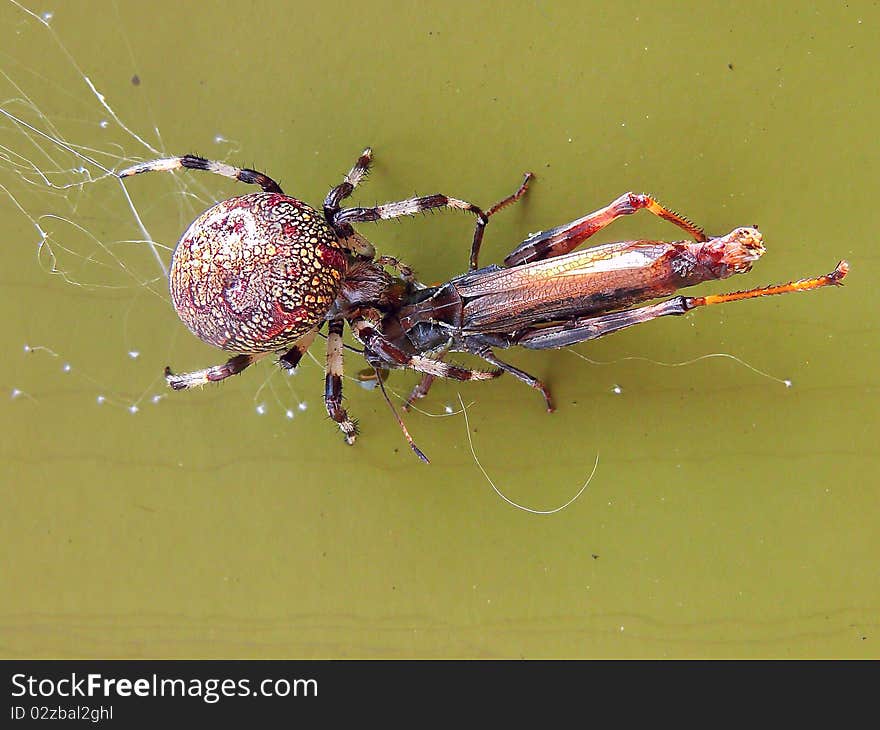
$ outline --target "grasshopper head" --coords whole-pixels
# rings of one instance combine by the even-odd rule
[[[718,278],[725,278],[734,274],[744,273],[750,270],[753,263],[765,253],[762,234],[755,227],[740,227],[725,235],[717,238],[713,238],[705,244],[703,255],[711,260],[711,265]]]

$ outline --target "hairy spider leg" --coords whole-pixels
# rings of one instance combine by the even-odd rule
[[[166,381],[173,390],[182,390],[204,385],[210,382],[217,382],[238,374],[269,353],[238,354],[222,364],[213,366],[202,370],[176,374],[172,371],[170,367],[166,367],[164,373]]]
[[[421,376],[419,383],[413,387],[402,406],[404,411],[409,411],[415,401],[426,397],[436,377],[436,376],[426,373]],[[440,354],[434,357],[439,361],[443,361],[448,352],[448,348]]]
[[[343,342],[342,337],[344,324],[342,320],[334,320],[329,323],[326,350],[325,393],[324,399],[327,412],[331,419],[337,423],[344,436],[346,443],[354,444],[358,431],[356,422],[348,416],[346,409],[342,407],[342,381],[344,364],[343,359]]]
[[[694,297],[677,296],[656,304],[606,314],[594,317],[579,318],[560,325],[528,328],[517,338],[515,344],[531,349],[555,349],[594,339],[662,316],[681,315],[695,308],[759,297],[811,290],[841,284],[849,269],[847,261],[841,261],[831,273],[823,276],[776,285],[723,294]]]
[[[433,195],[421,196],[368,208],[360,207],[340,209],[340,203],[349,196],[367,174],[372,160],[372,148],[366,148],[344,180],[330,191],[324,201],[324,216],[343,239],[352,239],[346,242],[355,252],[364,255],[372,247],[357,234],[352,227],[353,223],[371,222],[413,215],[433,209],[448,207],[472,212],[476,217],[476,222],[471,251],[470,270],[476,269],[479,251],[489,217],[508,205],[518,200],[525,194],[530,180],[535,176],[528,172],[518,190],[495,205],[486,212],[474,204],[438,193]]]
[[[408,354],[389,341],[381,332],[378,318],[360,317],[349,321],[354,336],[367,347],[366,348],[391,367],[396,368],[410,369],[437,377],[465,381],[492,379],[501,375],[503,370],[486,371],[469,369],[424,356]]]
[[[472,248],[478,249],[483,236],[483,231],[488,221],[488,216],[478,207],[468,202],[437,193],[433,195],[417,197],[367,208],[363,207],[345,208],[337,211],[330,222],[339,235],[343,237],[350,248],[356,249],[349,244],[349,240],[358,241],[359,236],[352,227],[352,223],[370,222],[408,216],[439,208],[451,208],[472,212],[477,219]]]
[[[267,192],[284,194],[279,184],[263,173],[247,168],[238,168],[221,162],[213,161],[194,155],[187,155],[180,157],[163,158],[137,164],[118,172],[119,179],[148,172],[165,171],[170,171],[182,168],[206,171],[245,183],[257,185]]]
[[[363,151],[355,164],[344,178],[343,182],[331,189],[325,198],[323,207],[326,219],[331,221],[339,209],[341,201],[349,197],[358,184],[367,176],[372,159],[372,149],[368,146]]]
[[[543,395],[548,412],[553,412],[555,408],[549,388],[540,380],[526,372],[502,360],[490,349],[486,349],[473,352],[491,364],[510,374],[530,386],[540,391]],[[427,395],[434,381],[436,376],[429,374],[424,374],[418,384],[414,386],[404,403],[403,409],[408,411],[417,400],[423,398]]]
[[[354,336],[364,344],[366,348],[393,367],[413,369],[433,378],[441,377],[464,381],[469,380],[482,380],[494,378],[502,374],[503,370],[499,369],[491,372],[467,369],[438,360],[417,355],[409,355],[387,340],[380,332],[379,318],[367,315],[349,321]],[[412,450],[426,464],[429,460],[414,442],[405,425],[387,395],[378,364],[373,363],[377,381],[382,393]],[[408,398],[405,407],[411,402]]]
[[[645,209],[657,216],[674,224],[686,231],[697,241],[704,242],[710,240],[704,230],[683,216],[662,205],[649,195],[627,192],[605,207],[570,223],[530,236],[505,258],[504,265],[509,268],[517,265],[559,256],[570,252],[594,234],[608,225],[621,216],[630,215],[641,209]]]
[[[372,149],[367,147],[340,184],[331,189],[325,198],[323,206],[324,217],[348,249],[357,256],[367,259],[372,259],[375,254],[375,249],[369,241],[355,231],[350,223],[338,223],[335,219],[339,209],[341,201],[349,197],[355,188],[364,180],[368,173],[372,159]]]
[[[279,364],[283,369],[292,370],[297,367],[303,356],[312,344],[320,328],[320,324],[304,335],[286,352],[279,357]]]

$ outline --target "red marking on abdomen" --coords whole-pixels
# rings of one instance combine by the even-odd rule
[[[260,333],[260,339],[267,341],[272,339],[286,330],[291,329],[291,326],[302,322],[308,318],[308,311],[306,307],[300,306],[289,311],[284,309],[279,302],[275,302],[273,306],[273,325],[266,330]]]
[[[346,267],[346,257],[338,250],[320,242],[317,247],[319,257],[323,263],[338,271],[345,271]]]

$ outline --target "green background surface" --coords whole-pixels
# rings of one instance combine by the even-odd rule
[[[443,3],[329,3],[31,2],[0,5],[0,109],[16,117],[0,116],[1,386],[0,501],[0,656],[16,657],[878,657],[878,306],[872,294],[877,276],[877,63],[880,11],[875,3]],[[492,383],[438,384],[406,422],[432,465],[414,459],[381,398],[346,379],[347,406],[361,420],[362,440],[348,449],[322,411],[322,367],[309,359],[292,379],[265,362],[229,382],[192,393],[166,393],[161,368],[194,369],[218,362],[222,355],[194,339],[176,319],[145,231],[163,260],[188,222],[210,202],[245,190],[215,175],[149,175],[120,183],[72,153],[73,148],[111,170],[155,155],[194,152],[265,170],[298,197],[317,205],[368,143],[376,153],[376,169],[354,200],[366,204],[440,191],[487,205],[512,191],[527,168],[539,176],[526,201],[492,219],[482,262],[498,261],[530,232],[578,218],[627,190],[647,190],[716,233],[758,223],[769,251],[749,276],[698,290],[725,291],[827,273],[843,257],[852,263],[847,287],[713,308],[632,329],[576,350],[600,365],[567,352],[510,352],[507,359],[549,381],[560,407],[548,417],[537,395],[508,376]],[[403,258],[427,281],[442,281],[466,268],[472,220],[452,212],[360,228],[382,252]],[[551,517],[514,510],[493,491],[472,457],[457,394],[467,403],[474,447],[487,472],[508,498],[541,510],[560,505],[578,491],[600,455],[595,477],[578,501]],[[677,229],[642,213],[605,230],[596,241],[677,236]],[[400,396],[417,378],[397,372],[388,384]],[[357,354],[346,354],[348,375],[365,366]],[[728,357],[702,357],[725,352],[774,377],[765,377]]]

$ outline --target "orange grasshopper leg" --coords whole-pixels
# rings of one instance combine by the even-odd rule
[[[687,298],[692,303],[689,308],[723,303],[764,296],[811,290],[833,285],[840,285],[850,269],[847,261],[841,260],[834,271],[824,276],[808,279],[804,279],[789,283],[724,294]]]
[[[604,207],[570,223],[532,235],[524,241],[504,259],[504,266],[509,267],[555,257],[569,253],[595,234],[622,216],[631,215],[643,209],[681,228],[699,242],[707,242],[709,238],[703,229],[695,224],[687,218],[664,206],[650,195],[627,192]]]

